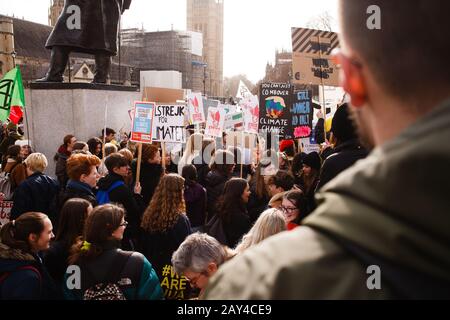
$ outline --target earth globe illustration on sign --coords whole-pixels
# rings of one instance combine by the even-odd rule
[[[285,102],[283,98],[278,96],[274,96],[266,98],[266,104],[265,102],[267,116],[271,118],[276,119],[280,118],[282,116],[286,106]]]

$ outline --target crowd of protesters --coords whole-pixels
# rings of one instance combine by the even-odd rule
[[[197,131],[189,136],[178,165],[171,165],[172,155],[163,155],[161,144],[142,145],[139,182],[135,180],[138,164],[138,150],[129,142],[116,141],[114,130],[106,128],[106,140],[94,137],[85,142],[79,141],[74,134],[66,134],[54,158],[56,179],[45,173],[49,161],[42,153],[25,153],[19,145],[9,146],[3,160],[5,172],[14,177],[11,220],[3,229],[8,233],[0,251],[0,271],[3,275],[0,285],[2,298],[44,299],[49,298],[84,299],[89,288],[109,277],[129,275],[135,291],[124,289],[124,297],[128,299],[148,299],[173,298],[162,279],[167,275],[167,266],[172,267],[175,272],[169,282],[184,277],[187,283],[184,298],[194,298],[202,294],[206,278],[213,274],[222,263],[272,235],[298,227],[311,210],[315,189],[320,179],[321,157],[316,153],[310,154],[296,153],[298,146],[293,140],[281,141],[280,150],[271,150],[283,160],[281,168],[272,176],[263,176],[257,159],[250,165],[240,165],[241,154],[246,151],[239,146],[222,143],[222,149],[216,149],[216,141]],[[79,289],[67,289],[68,269],[73,264],[78,265],[86,275]],[[38,277],[40,291],[24,282],[19,285],[16,278]],[[217,256],[199,257],[215,247],[220,248]],[[49,240],[39,250],[33,249],[42,237]],[[293,157],[286,157],[287,152],[297,158],[297,168],[292,167]],[[19,257],[12,259],[21,250],[27,258]],[[188,249],[199,241],[200,248]],[[196,255],[188,262],[186,254]],[[206,246],[205,252],[198,253],[201,246]],[[195,262],[197,258],[201,260],[201,267]],[[104,267],[112,262],[112,268]],[[143,272],[135,273],[135,267]],[[345,104],[338,109],[348,108]],[[198,279],[206,275],[205,280]]]
[[[159,143],[142,146],[141,154],[128,139],[116,140],[114,130],[106,129],[101,138],[93,137],[85,143],[68,134],[57,151],[55,179],[44,173],[48,163],[47,157],[16,144],[20,137],[17,127],[8,124],[0,148],[3,172],[10,177],[14,204],[10,222],[2,226],[0,236],[0,298],[5,299],[95,299],[106,292],[117,299],[172,299],[174,287],[183,292],[183,298],[228,299],[362,298],[449,297],[448,197],[448,150],[439,142],[449,134],[449,104],[445,102],[450,88],[447,73],[432,64],[446,53],[430,49],[415,56],[414,62],[420,73],[406,63],[406,56],[427,46],[445,19],[436,19],[435,33],[416,30],[414,37],[400,52],[383,52],[382,48],[392,49],[405,24],[414,29],[418,23],[409,18],[412,13],[439,15],[446,11],[425,2],[417,9],[405,2],[378,1],[383,7],[383,22],[392,33],[372,33],[359,25],[369,1],[341,1],[344,22],[343,35],[346,51],[338,55],[342,68],[342,81],[352,103],[339,105],[332,121],[330,135],[322,137],[325,143],[319,152],[304,153],[296,140],[282,140],[277,150],[258,150],[252,164],[239,162],[246,149],[222,139],[219,144],[199,131],[191,133],[181,154],[164,154]],[[383,290],[374,291],[367,288],[366,269],[371,264],[383,268]],[[404,59],[394,66],[379,59],[378,55],[402,54]],[[78,286],[71,286],[71,266],[78,266],[83,276]],[[259,157],[277,157],[278,168],[264,162]],[[448,48],[448,43],[436,36],[436,49]],[[422,172],[420,167],[428,158],[433,165]],[[424,83],[421,73],[430,72],[428,84]],[[442,7],[449,8],[448,2],[440,1]]]

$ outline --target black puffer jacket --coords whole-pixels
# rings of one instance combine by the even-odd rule
[[[13,198],[14,203],[11,212],[12,219],[16,219],[22,214],[28,212],[41,212],[47,214],[54,225],[57,221],[57,197],[59,193],[59,185],[56,180],[40,172],[37,172],[30,176],[16,188]]]
[[[355,163],[359,160],[366,158],[368,154],[367,150],[363,148],[357,139],[356,139],[345,142],[334,148],[333,153],[324,161],[320,176],[320,180],[316,190],[318,190],[323,186],[329,182],[342,172],[351,167]]]
[[[223,193],[226,182],[230,179],[230,177],[224,176],[220,173],[216,171],[212,171],[208,173],[206,179],[207,201],[207,216],[208,222],[217,212],[217,205],[220,197]]]
[[[112,190],[109,194],[109,196],[111,203],[117,203],[122,205],[126,211],[126,219],[129,224],[126,230],[126,236],[137,237],[138,235],[138,230],[140,223],[142,215],[146,207],[144,203],[141,195],[135,194],[124,184]],[[110,173],[105,177],[100,179],[98,183],[98,190],[107,191],[115,182],[120,181],[124,182],[124,179],[120,176],[114,173]]]
[[[142,195],[144,203],[147,207],[149,205],[153,195],[159,183],[161,177],[163,173],[163,169],[161,165],[145,163],[142,163],[141,168],[140,178],[140,182],[142,189],[141,195]],[[132,170],[134,179],[136,178],[137,166],[137,162],[135,159],[132,163]]]

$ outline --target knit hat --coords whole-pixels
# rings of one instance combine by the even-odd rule
[[[343,103],[337,110],[333,118],[332,123],[331,130],[336,138],[341,142],[343,142],[357,138],[357,134],[354,125],[352,121],[349,117],[349,107],[347,103]]]
[[[294,145],[294,141],[292,140],[282,140],[280,144],[280,152],[284,152],[288,147],[292,147]]]
[[[308,166],[319,171],[321,168],[321,160],[319,155],[317,152],[313,152],[311,153],[306,155],[303,161],[303,164]]]

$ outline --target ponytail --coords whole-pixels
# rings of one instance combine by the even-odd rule
[[[44,221],[47,217],[44,213],[31,212],[28,213],[23,214],[18,218],[8,223],[3,226],[0,231],[0,238],[2,243],[7,246],[13,249],[17,249],[21,250],[25,252],[31,252],[31,248],[30,244],[28,240],[30,234],[40,235],[43,231],[45,227],[44,225]]]

